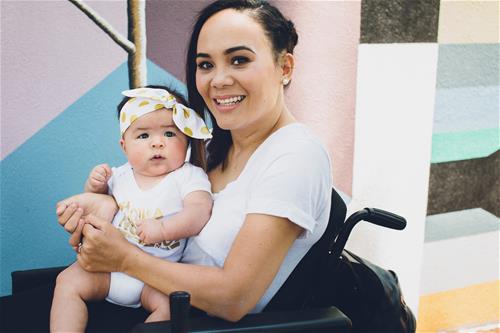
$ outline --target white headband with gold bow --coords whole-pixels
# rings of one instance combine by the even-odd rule
[[[120,114],[120,127],[121,135],[123,135],[130,125],[138,118],[148,113],[164,108],[169,109],[173,111],[173,121],[180,131],[190,137],[200,139],[208,139],[212,137],[211,133],[204,121],[195,111],[177,102],[174,96],[164,89],[150,88],[139,88],[123,91],[122,94],[131,98],[122,108]]]

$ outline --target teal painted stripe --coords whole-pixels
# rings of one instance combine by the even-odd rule
[[[443,44],[439,45],[439,51],[437,77],[437,88],[450,88],[472,86],[494,86],[499,85],[499,67],[500,43],[494,43],[488,44]]]
[[[431,163],[437,163],[464,160],[485,157],[490,155],[499,149],[499,129],[497,128],[474,131],[450,133],[437,133],[433,134],[432,145],[432,152]]]

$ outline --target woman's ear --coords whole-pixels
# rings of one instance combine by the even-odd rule
[[[293,54],[289,53],[285,53],[282,57],[281,63],[282,73],[282,81],[284,85],[286,85],[291,81],[293,73],[295,62],[295,60]]]

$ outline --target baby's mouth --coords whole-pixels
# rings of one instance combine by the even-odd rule
[[[229,106],[237,104],[244,100],[246,96],[240,95],[241,96],[229,97],[231,98],[221,99],[215,98],[214,100],[217,105],[225,106]]]
[[[152,160],[161,160],[165,159],[165,157],[159,154],[155,154],[151,159]]]

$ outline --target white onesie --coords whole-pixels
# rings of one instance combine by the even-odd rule
[[[211,187],[206,173],[200,168],[186,162],[183,166],[168,174],[157,184],[153,188],[146,190],[140,189],[136,182],[131,165],[127,163],[117,168],[112,168],[112,176],[108,182],[109,192],[115,199],[119,207],[119,212],[114,216],[113,225],[119,229],[129,241],[152,255],[172,261],[179,261],[185,245],[185,239],[170,241],[166,241],[152,245],[143,245],[136,234],[135,221],[149,218],[166,217],[177,213],[183,209],[182,200],[188,194],[195,191],[205,191],[210,193]],[[123,306],[140,307],[140,297],[144,284],[139,280],[120,272],[112,272],[111,275],[109,292],[106,300]]]

